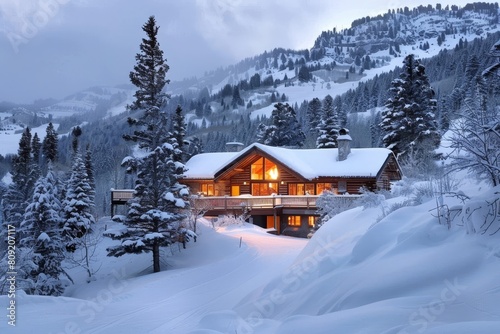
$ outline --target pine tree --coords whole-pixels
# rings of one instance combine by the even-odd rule
[[[19,144],[18,153],[12,160],[12,182],[9,186],[4,198],[4,211],[6,219],[4,223],[13,224],[18,228],[23,216],[25,210],[32,195],[35,182],[39,173],[37,167],[33,165],[33,160],[31,146],[31,141],[32,139],[30,129],[26,128],[21,137]],[[3,233],[6,229],[2,229]]]
[[[164,86],[169,83],[165,76],[169,69],[163,56],[163,52],[160,48],[157,38],[159,28],[156,24],[155,16],[151,16],[141,29],[146,33],[147,38],[142,40],[140,47],[141,52],[137,54],[135,58],[137,62],[129,76],[131,83],[138,88],[134,95],[135,100],[131,106],[129,106],[131,110],[146,110],[146,112],[156,112],[152,108],[161,108],[165,103],[167,96],[163,91]]]
[[[61,265],[61,264],[64,259],[64,251],[59,247],[61,244],[59,240],[55,240],[46,233],[41,233],[37,239],[33,253],[33,262],[37,269],[30,273],[31,278],[30,283],[32,284],[31,288],[28,288],[28,293],[37,295],[58,296],[62,295],[65,289],[69,284],[68,280],[63,279],[63,275],[70,279],[70,277],[65,272]]]
[[[426,75],[424,66],[411,54],[406,57],[404,61],[404,65],[399,78],[393,80],[390,90],[393,96],[386,102],[386,108],[382,113],[382,121],[380,125],[384,136],[383,140],[385,147],[389,148],[397,155],[407,155],[411,153],[418,157],[425,159],[431,155],[433,150],[439,146],[440,140],[440,136],[437,130],[437,123],[435,119],[436,101],[433,97],[434,94],[430,86],[429,81]]]
[[[78,150],[74,157],[71,174],[67,183],[66,196],[63,202],[63,233],[66,243],[66,247],[68,251],[74,251],[78,246],[78,239],[90,232],[95,221],[95,219],[92,213],[94,209],[94,204],[92,200],[92,189],[89,182],[84,160]]]
[[[64,259],[64,247],[61,236],[61,219],[59,213],[61,209],[61,204],[57,196],[57,180],[50,164],[49,165],[46,177],[40,177],[36,183],[31,203],[27,207],[24,215],[24,219],[21,226],[21,230],[24,237],[20,242],[22,247],[31,250],[31,264],[23,264],[24,268],[31,266],[31,270],[26,270],[24,279],[27,285],[26,290],[30,294],[60,296],[69,282],[63,276],[69,277],[63,269],[61,264]]]
[[[185,141],[186,131],[186,126],[185,119],[182,113],[182,108],[179,104],[175,110],[175,114],[173,118],[172,125],[172,136],[175,140],[178,146],[176,153],[176,160],[178,161],[185,162],[187,159],[186,145]]]
[[[311,131],[316,132],[318,131],[317,126],[318,128],[318,125],[321,121],[321,116],[322,106],[321,102],[319,98],[314,98],[308,103],[308,107],[307,112],[308,116],[309,124]]]
[[[36,133],[33,135],[31,147],[32,151],[33,161],[34,164],[39,165],[40,163],[41,143],[37,133]]]
[[[263,125],[259,127],[257,136],[259,142],[271,146],[275,146],[279,147],[283,146],[292,147],[301,147],[305,141],[305,136],[297,119],[295,111],[288,103],[283,104],[281,102],[274,105],[275,108],[272,112],[271,118],[272,124],[268,126]]]
[[[77,126],[72,129],[72,135],[73,139],[72,140],[72,144],[73,154],[76,154],[78,150],[79,144],[79,137],[81,136],[82,132],[82,130],[80,126]]]
[[[57,159],[58,139],[58,135],[54,128],[53,124],[51,123],[50,122],[46,129],[46,135],[44,139],[42,145],[42,149],[43,155],[45,158],[47,163],[49,161],[55,162]]]
[[[298,73],[298,78],[300,82],[307,82],[311,80],[312,78],[312,76],[310,72],[308,67],[306,65],[302,65]]]
[[[53,231],[60,234],[60,230],[61,218],[59,214],[61,210],[61,203],[58,198],[57,179],[50,165],[46,177],[40,177],[35,184],[34,191],[31,202],[26,209],[21,227],[25,236],[22,240],[22,245],[33,248],[39,235],[43,232],[48,233]]]
[[[233,110],[234,109],[238,107],[238,105],[243,106],[244,104],[244,102],[242,98],[241,99],[240,91],[238,87],[239,86],[235,86],[233,90],[232,103]]]
[[[333,98],[328,94],[323,101],[321,120],[317,127],[319,134],[316,143],[316,148],[333,148],[337,147],[337,137],[338,137],[340,128],[338,123],[338,116],[334,108],[333,102]]]
[[[131,135],[125,135],[124,139],[138,143],[138,149],[143,153],[139,156],[130,156],[124,159],[123,164],[129,173],[137,173],[133,197],[128,204],[128,210],[125,222],[126,230],[109,236],[122,241],[119,245],[108,248],[108,256],[121,256],[128,253],[136,254],[146,252],[153,252],[153,272],[160,272],[160,247],[169,245],[177,240],[177,232],[185,215],[182,211],[188,207],[187,197],[188,192],[186,187],[178,182],[185,170],[184,165],[176,157],[177,140],[168,130],[168,119],[167,114],[162,108],[166,101],[167,95],[163,93],[163,87],[169,82],[165,78],[167,67],[157,40],[158,29],[154,17],[150,17],[142,29],[147,33],[147,38],[143,40],[140,47],[141,51],[136,57],[137,63],[130,75],[131,81],[138,89],[135,95],[136,99],[130,109],[140,109],[143,113],[139,119],[129,118],[128,123],[138,129]]]
[[[88,183],[90,187],[90,189],[88,193],[89,197],[91,203],[95,203],[95,186],[94,168],[92,158],[92,153],[90,149],[90,144],[87,144],[86,148],[85,159],[85,170],[87,174]]]

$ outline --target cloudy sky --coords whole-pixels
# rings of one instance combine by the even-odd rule
[[[430,1],[406,0],[363,0],[181,0],[0,0],[0,101],[29,102],[39,98],[60,98],[91,86],[128,83],[128,75],[134,64],[143,33],[141,27],[150,15],[155,15],[160,28],[159,39],[170,69],[167,75],[172,80],[202,75],[205,71],[232,64],[276,47],[298,49],[311,48],[320,31],[347,28],[354,19],[383,13],[390,9],[427,5]],[[453,1],[437,1],[443,5],[454,4],[462,6],[470,1],[457,0]]]

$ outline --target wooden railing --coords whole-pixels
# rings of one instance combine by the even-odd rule
[[[191,201],[192,205],[209,210],[222,210],[227,211],[240,210],[244,208],[252,209],[287,208],[317,209],[316,202],[320,195],[286,195],[264,196],[244,196],[209,196],[205,197],[201,196],[195,196],[191,197]],[[112,188],[111,192],[112,210],[113,213],[113,205],[125,204],[133,195],[133,190],[125,189],[116,190]],[[359,195],[339,195],[332,198],[333,201],[338,201],[338,205],[343,205],[347,202],[351,202],[359,197]]]
[[[134,190],[128,189],[122,189],[118,190],[112,189],[111,192],[111,198],[112,202],[126,202],[133,197]]]
[[[218,196],[196,197],[192,198],[193,204],[197,206],[204,207],[210,210],[230,210],[241,209],[246,207],[252,209],[266,208],[285,207],[316,209],[316,202],[319,196],[317,195],[305,195],[301,196],[287,195],[279,195],[275,196],[238,196],[234,197],[228,196]],[[332,199],[344,202],[347,201],[352,201],[360,197],[358,195],[339,195]]]

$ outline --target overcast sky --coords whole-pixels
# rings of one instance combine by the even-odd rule
[[[60,98],[92,86],[128,83],[128,75],[135,62],[135,57],[144,34],[141,28],[151,14],[155,16],[160,27],[159,40],[170,69],[166,76],[172,80],[202,75],[205,71],[232,64],[276,47],[296,49],[310,48],[319,34],[325,30],[348,28],[354,19],[384,13],[389,9],[431,4],[435,6],[436,2],[408,0],[371,1],[351,0],[118,0],[0,0],[0,101],[30,102],[38,98]],[[470,1],[437,1],[443,5],[454,4],[462,6]]]

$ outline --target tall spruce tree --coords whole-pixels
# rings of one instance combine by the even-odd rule
[[[338,116],[334,109],[333,98],[328,94],[323,101],[321,120],[317,127],[319,134],[317,138],[316,145],[317,148],[333,148],[337,147],[337,138],[339,134],[340,127],[339,126]]]
[[[284,104],[280,102],[274,105],[275,109],[272,111],[271,120],[272,124],[268,126],[263,125],[259,125],[257,137],[259,142],[271,146],[275,146],[279,147],[283,146],[292,147],[301,147],[305,141],[305,136],[297,119],[295,111],[288,103]]]
[[[141,155],[131,156],[124,159],[123,163],[129,173],[136,173],[136,179],[133,197],[128,204],[128,210],[124,224],[127,228],[119,233],[106,235],[122,240],[119,245],[108,248],[108,256],[121,256],[128,253],[134,253],[153,252],[153,272],[160,272],[160,247],[169,245],[177,240],[177,232],[185,215],[183,211],[188,205],[187,198],[188,192],[186,187],[177,182],[183,175],[185,168],[181,161],[176,161],[176,139],[168,130],[168,117],[164,107],[168,97],[163,91],[164,87],[168,82],[165,77],[168,67],[165,61],[157,39],[158,29],[155,19],[152,15],[142,28],[147,36],[140,45],[140,52],[136,57],[137,63],[130,75],[131,82],[138,88],[135,94],[136,99],[129,109],[142,111],[139,119],[129,118],[128,123],[137,129],[130,135],[124,135],[125,139],[137,143]]]
[[[93,161],[92,156],[92,152],[90,148],[90,144],[87,144],[86,148],[85,157],[85,168],[87,175],[88,183],[90,187],[89,193],[88,193],[91,203],[95,203],[95,182]]]
[[[32,145],[31,145],[33,161],[34,164],[39,165],[40,163],[40,157],[41,149],[42,145],[38,136],[36,132],[33,136],[32,141]]]
[[[68,251],[73,251],[78,247],[79,239],[83,237],[86,233],[90,233],[95,222],[95,218],[92,214],[94,210],[94,203],[92,197],[92,189],[90,185],[84,160],[78,150],[73,159],[71,174],[66,186],[66,192],[62,207],[63,215],[63,233],[66,243],[66,247]]]
[[[176,156],[175,157],[177,161],[185,162],[188,156],[187,151],[187,146],[185,142],[186,130],[186,124],[184,116],[182,113],[183,112],[182,108],[179,104],[175,111],[175,115],[173,116],[172,127],[172,135],[175,140],[177,144]]]
[[[29,203],[33,192],[34,185],[39,174],[38,168],[33,165],[33,161],[31,145],[32,139],[30,128],[26,128],[23,132],[20,141],[17,155],[12,158],[12,168],[11,172],[12,176],[12,182],[9,186],[4,198],[4,209],[6,218],[4,223],[13,224],[18,228],[24,214],[25,209]]]
[[[61,209],[61,204],[57,196],[57,179],[49,163],[47,176],[39,178],[35,185],[32,200],[26,209],[21,227],[21,231],[24,236],[20,243],[22,247],[30,250],[29,266],[26,262],[23,267],[31,269],[24,271],[26,288],[26,293],[33,294],[58,296],[62,294],[69,281],[63,278],[64,276],[69,277],[62,267],[61,264],[64,258],[64,245],[62,240],[61,219],[59,213]]]
[[[307,112],[310,130],[316,133],[317,133],[318,129],[317,130],[318,125],[321,121],[321,114],[322,106],[321,102],[319,98],[313,98],[308,104]]]
[[[55,162],[57,158],[58,150],[58,135],[52,123],[49,123],[46,129],[46,135],[42,143],[42,153],[45,158],[46,162],[50,161]]]
[[[436,101],[433,97],[434,93],[430,86],[428,78],[425,72],[425,67],[411,54],[404,59],[400,77],[392,81],[390,90],[393,95],[388,100],[382,113],[382,120],[380,124],[383,135],[383,140],[385,147],[389,148],[397,155],[402,155],[403,159],[411,154],[420,159],[427,159],[433,155],[433,150],[439,146],[440,140],[437,123],[435,119]]]

